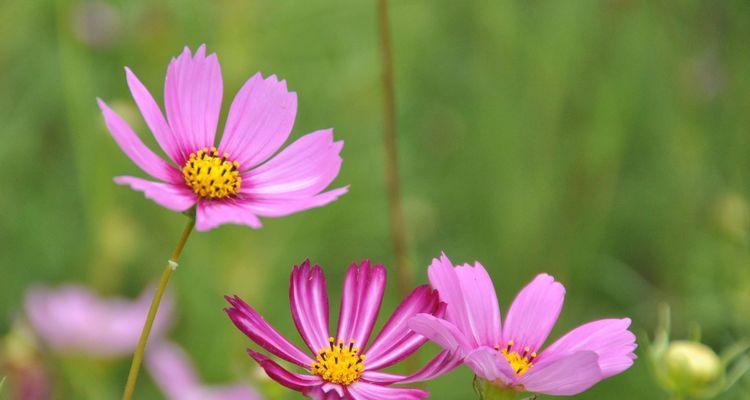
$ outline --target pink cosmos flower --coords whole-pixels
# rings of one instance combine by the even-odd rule
[[[295,324],[311,353],[303,351],[282,336],[255,311],[238,297],[226,297],[232,307],[225,310],[236,326],[254,342],[281,359],[304,368],[308,373],[290,372],[264,355],[249,349],[248,354],[278,383],[316,400],[340,400],[421,399],[429,394],[421,389],[390,387],[395,383],[406,383],[424,380],[443,374],[456,367],[460,362],[459,357],[443,351],[419,371],[409,376],[387,373],[382,370],[399,362],[413,353],[426,342],[426,338],[411,331],[407,326],[407,320],[420,313],[440,318],[446,306],[439,301],[438,294],[426,285],[418,287],[401,303],[373,341],[367,344],[378,315],[386,282],[386,269],[381,265],[372,266],[368,260],[359,265],[353,264],[346,273],[336,336],[332,337],[329,331],[329,307],[324,273],[318,265],[311,267],[308,260],[300,266],[295,266],[291,275],[289,293],[292,314]]]
[[[575,395],[589,388],[601,380],[624,371],[632,365],[635,358],[635,336],[627,329],[631,322],[628,318],[598,320],[579,326],[542,351],[542,346],[556,321],[563,305],[565,288],[550,275],[540,274],[517,295],[508,312],[505,323],[501,325],[501,317],[493,284],[482,264],[454,266],[443,253],[441,258],[433,260],[428,272],[432,286],[439,291],[441,300],[448,304],[444,320],[430,314],[419,314],[407,324],[415,331],[426,336],[447,350],[459,354],[478,377],[508,389],[554,395]]]
[[[119,298],[103,299],[90,292],[86,287],[75,285],[67,285],[56,289],[39,286],[31,288],[26,295],[25,310],[30,323],[41,340],[56,351],[64,353],[83,353],[90,356],[103,357],[116,357],[130,354],[136,346],[148,311],[153,290],[146,290],[134,301]],[[164,334],[171,323],[171,299],[166,297],[155,321],[152,335],[158,337]]]
[[[240,383],[223,386],[206,386],[202,384],[188,356],[178,345],[167,342],[159,342],[150,346],[146,354],[146,365],[154,381],[169,400],[258,400],[262,398],[249,385]]]
[[[274,156],[290,135],[297,110],[297,95],[287,90],[285,81],[279,81],[275,75],[265,78],[258,72],[244,84],[231,104],[221,140],[216,148],[216,133],[222,101],[223,87],[219,63],[215,54],[206,56],[203,44],[193,56],[187,46],[180,56],[170,62],[166,76],[164,99],[166,118],[152,96],[129,68],[125,68],[128,86],[146,123],[170,161],[166,161],[149,149],[123,119],[98,98],[108,129],[121,148],[141,169],[159,182],[127,176],[114,178],[116,183],[128,185],[162,206],[181,213],[196,205],[196,230],[205,231],[223,224],[239,224],[257,228],[261,226],[260,217],[279,217],[330,203],[348,190],[343,188],[322,192],[338,174],[342,161],[339,155],[344,142],[334,142],[332,129],[321,130],[305,135]]]

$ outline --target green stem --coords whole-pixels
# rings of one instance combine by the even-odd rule
[[[131,400],[136,384],[148,338],[163,296],[172,273],[176,268],[183,249],[195,225],[195,219],[190,217],[181,237],[172,254],[163,272],[157,289],[155,293],[137,346],[134,354],[122,400]]]

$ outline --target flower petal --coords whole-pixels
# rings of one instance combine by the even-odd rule
[[[460,353],[456,352],[452,353],[447,351],[442,351],[420,370],[411,375],[407,376],[379,371],[367,370],[362,373],[362,378],[371,382],[384,384],[420,382],[429,380],[449,372],[461,364],[463,358]]]
[[[381,305],[386,279],[386,271],[383,265],[378,264],[371,268],[370,260],[365,260],[360,265],[352,264],[347,272],[343,289],[338,326],[337,339],[346,341],[353,340],[356,346],[364,349],[370,335]]]
[[[406,400],[421,399],[429,396],[429,393],[423,390],[412,388],[402,388],[388,387],[380,385],[358,381],[348,386],[347,390],[354,400],[374,400],[391,399]]]
[[[633,353],[637,346],[635,342],[635,335],[627,329],[631,322],[629,318],[621,319],[607,319],[595,321],[579,326],[562,337],[544,350],[537,359],[541,361],[551,357],[559,357],[572,354],[581,351],[593,351],[599,355],[598,363],[604,378],[618,374],[631,366],[635,357]]]
[[[294,266],[290,280],[289,294],[291,310],[295,324],[303,339],[313,353],[316,353],[329,345],[329,307],[325,277],[321,268],[318,264],[311,268],[309,260],[305,260],[300,267]]]
[[[215,135],[221,106],[223,87],[220,67],[216,54],[205,56],[205,45],[201,45],[193,57],[187,46],[179,57],[171,61],[168,67],[165,85],[165,107],[168,121],[183,158],[176,163],[183,164],[191,152],[195,152],[205,147],[209,148],[214,146]]]
[[[457,353],[465,356],[475,348],[472,345],[463,333],[452,323],[440,318],[428,314],[422,313],[410,319],[408,323],[409,328],[433,341],[444,349],[452,353]]]
[[[442,308],[438,293],[425,284],[416,288],[401,303],[370,346],[365,350],[368,360],[366,370],[378,370],[394,364],[409,356],[427,341],[427,338],[412,331],[407,324],[412,317],[420,313],[435,314]]]
[[[167,123],[161,110],[148,90],[131,70],[126,67],[126,79],[133,98],[137,105],[146,123],[160,146],[173,162],[179,165],[183,165],[187,155],[180,153],[179,143],[176,140],[170,127]]]
[[[513,349],[520,353],[528,346],[531,352],[536,352],[542,345],[548,336],[557,319],[562,308],[565,292],[564,287],[551,276],[546,274],[538,274],[534,280],[521,290],[514,300],[506,317],[503,332],[503,342],[514,341]]]
[[[269,324],[264,319],[264,318],[237,296],[233,297],[225,296],[225,298],[233,307],[224,309],[234,324],[254,342],[273,354],[285,360],[307,369],[311,368],[313,359],[285,338]]]
[[[474,267],[467,265],[454,267],[444,252],[439,259],[434,259],[428,271],[431,284],[440,294],[441,300],[447,303],[446,319],[454,323],[468,338],[474,346],[494,346],[501,340],[501,320],[498,302],[492,280],[482,265],[476,262]]]
[[[199,231],[207,231],[224,224],[230,224],[245,225],[256,229],[263,226],[258,218],[248,207],[246,202],[231,200],[224,200],[202,201],[198,204],[196,216],[196,229]]]
[[[173,211],[182,212],[187,210],[195,204],[197,200],[195,194],[184,186],[166,183],[156,182],[129,176],[122,176],[114,178],[115,183],[122,185],[128,185],[133,189],[142,192],[145,196],[160,205]]]
[[[596,353],[589,351],[582,351],[561,358],[551,359],[534,364],[520,379],[520,383],[527,391],[551,395],[570,396],[583,392],[604,378],[598,364],[598,357]]]
[[[493,348],[487,347],[481,347],[468,354],[464,362],[480,378],[507,386],[512,386],[516,378],[515,372],[507,361],[498,351]]]
[[[248,348],[247,351],[250,356],[264,369],[268,376],[277,382],[286,387],[303,393],[322,385],[325,382],[319,377],[314,375],[293,373],[285,369],[275,362],[264,355]]]
[[[175,183],[182,182],[181,174],[172,166],[148,148],[143,143],[137,135],[127,123],[104,103],[101,99],[97,99],[98,104],[102,112],[109,131],[122,150],[137,166],[150,175],[155,178],[165,182]]]
[[[224,132],[219,147],[221,153],[227,152],[237,162],[244,171],[261,163],[278,150],[287,139],[293,127],[297,109],[297,97],[295,92],[288,92],[285,81],[279,82],[275,74],[264,80],[261,74],[257,73],[244,84],[234,99],[230,108]]]
[[[158,342],[150,345],[146,353],[145,362],[147,368],[154,381],[165,395],[169,398],[183,398],[188,397],[187,394],[194,392],[200,385],[199,379],[195,372],[191,362],[183,350],[178,346],[172,343],[166,342]]]
[[[328,129],[307,134],[294,142],[266,163],[244,174],[241,193],[253,199],[269,199],[282,200],[304,199],[318,194],[328,186],[338,174],[342,161],[340,154],[343,145],[342,141],[334,142],[332,129]]]

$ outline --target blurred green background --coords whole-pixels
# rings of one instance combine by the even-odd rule
[[[613,0],[460,2],[449,0],[406,0],[392,2],[401,178],[411,257],[418,282],[426,282],[426,265],[443,250],[456,262],[480,260],[491,272],[504,310],[519,288],[541,270],[555,275],[568,289],[566,305],[553,337],[583,322],[605,316],[631,316],[638,335],[655,329],[657,303],[672,304],[675,337],[684,337],[693,323],[701,324],[704,341],[718,350],[750,334],[750,254],[748,250],[750,151],[750,8],[746,2]],[[393,260],[389,242],[383,168],[381,89],[375,2],[368,1],[149,1],[96,2],[5,0],[0,5],[0,334],[6,334],[20,314],[25,289],[32,283],[84,282],[101,294],[134,296],[158,276],[185,219],[112,182],[112,176],[140,173],[116,145],[105,128],[94,97],[104,97],[151,144],[155,143],[129,96],[122,67],[130,66],[160,101],[166,65],[186,44],[194,48],[203,42],[220,56],[225,86],[223,119],[234,92],[256,71],[279,74],[300,97],[294,136],[333,126],[337,138],[345,140],[343,168],[336,185],[351,184],[351,192],[330,206],[280,219],[267,219],[261,231],[231,226],[192,236],[170,286],[177,298],[177,322],[170,336],[189,351],[206,382],[252,379],[273,398],[298,398],[263,381],[244,351],[250,342],[225,317],[223,293],[237,293],[259,309],[273,325],[296,340],[285,291],[290,267],[308,257],[326,268],[335,316],[343,272],[350,262],[367,258],[390,265]],[[118,398],[130,361],[65,360],[51,362],[47,367],[57,379],[57,399]],[[643,351],[632,369],[577,397],[583,399],[666,399],[652,381]],[[471,375],[465,367],[425,385],[437,399],[472,398]],[[146,373],[142,375],[137,398],[161,398]],[[750,377],[720,398],[748,399]],[[383,314],[392,310],[397,301],[392,273]]]

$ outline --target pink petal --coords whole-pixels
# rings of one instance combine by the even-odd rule
[[[423,313],[411,318],[408,324],[409,328],[426,337],[437,344],[444,349],[452,353],[458,353],[465,356],[475,348],[469,341],[467,337],[454,325],[446,320]]]
[[[441,309],[438,294],[426,285],[418,287],[400,304],[366,352],[368,360],[365,369],[374,370],[385,368],[398,362],[410,355],[426,342],[427,338],[412,331],[407,324],[412,317],[420,313],[427,313],[433,315]]]
[[[344,187],[325,192],[312,197],[300,199],[276,199],[272,200],[262,199],[253,199],[247,201],[247,208],[257,215],[265,217],[280,217],[285,216],[310,209],[320,207],[333,202],[348,191],[348,187]]]
[[[328,129],[307,134],[294,142],[266,163],[246,173],[243,177],[242,193],[254,199],[304,199],[318,194],[328,186],[338,174],[342,161],[340,154],[344,142],[334,142],[332,130]]]
[[[114,179],[115,183],[122,185],[128,185],[133,189],[142,192],[145,196],[160,205],[173,211],[182,212],[191,208],[197,201],[195,194],[183,185],[155,182],[129,176],[121,176]]]
[[[633,363],[635,357],[633,353],[637,346],[635,342],[635,335],[627,329],[631,322],[629,318],[622,319],[608,319],[595,321],[579,326],[559,339],[546,349],[538,358],[540,362],[547,358],[560,357],[582,351],[593,351],[599,356],[598,362],[604,378],[615,375],[629,368]]]
[[[304,392],[311,390],[322,385],[324,381],[319,377],[314,375],[293,373],[285,369],[264,355],[247,348],[248,354],[263,368],[268,376],[277,382],[286,387],[297,391]]]
[[[312,358],[286,339],[277,331],[259,314],[237,296],[233,297],[225,296],[225,299],[233,306],[224,310],[228,315],[234,324],[254,342],[273,354],[285,360],[307,369],[311,368]]]
[[[261,74],[257,73],[244,84],[232,102],[219,148],[220,153],[228,153],[232,159],[239,162],[241,168],[245,170],[253,167],[261,163],[278,150],[287,139],[292,129],[297,109],[297,100],[296,93],[288,92],[285,81],[279,82],[275,74],[264,80]]]
[[[443,252],[439,260],[434,259],[428,271],[431,284],[440,294],[441,300],[447,303],[446,319],[454,323],[468,338],[474,346],[494,346],[500,343],[501,337],[501,320],[499,308],[494,286],[490,277],[481,264],[476,263],[474,267],[467,265],[455,267]]]
[[[169,157],[173,161],[182,167],[187,155],[180,152],[179,144],[175,138],[171,129],[167,123],[161,110],[147,89],[130,69],[126,67],[126,79],[132,95],[147,125],[153,134],[160,146]]]
[[[221,106],[223,87],[220,65],[215,54],[205,57],[205,45],[201,45],[193,57],[187,46],[179,57],[171,61],[168,67],[165,85],[165,107],[168,120],[183,159],[178,161],[179,166],[184,164],[186,155],[201,149],[213,147]]]
[[[143,143],[129,125],[118,115],[105,104],[101,99],[97,99],[98,104],[103,114],[108,129],[115,140],[123,151],[137,166],[150,175],[155,178],[166,182],[175,183],[182,182],[181,174],[172,166],[148,148]]]
[[[345,399],[350,400],[351,398],[345,391],[344,387],[338,384],[324,383],[323,385],[311,388],[302,393],[306,396],[314,400],[341,400]]]
[[[384,267],[378,264],[371,268],[370,260],[365,260],[359,266],[352,264],[347,272],[343,288],[338,327],[337,338],[346,342],[352,339],[357,347],[364,348],[374,325],[381,305],[386,279],[386,271]]]
[[[463,357],[458,353],[451,353],[447,351],[443,351],[436,356],[426,365],[423,368],[411,375],[407,376],[379,371],[369,370],[364,371],[361,378],[371,382],[383,384],[420,382],[429,380],[442,375],[451,371],[461,364]]]
[[[551,395],[570,396],[583,392],[604,378],[598,365],[596,352],[582,351],[558,359],[542,361],[535,364],[520,379],[520,383],[527,391]]]
[[[493,382],[499,382],[508,387],[512,386],[516,378],[515,372],[507,361],[498,351],[493,348],[485,347],[481,347],[468,354],[464,362],[476,375],[483,379]]]
[[[257,216],[250,210],[245,202],[232,199],[226,199],[224,200],[206,200],[202,201],[198,204],[196,216],[196,229],[199,231],[207,231],[225,224],[230,224],[245,225],[256,229],[263,226]]]
[[[313,353],[318,352],[329,345],[329,307],[325,277],[321,268],[317,265],[311,268],[309,260],[305,260],[300,267],[295,266],[291,274],[289,292],[291,309],[295,324],[303,339]]]
[[[375,384],[358,381],[348,386],[347,390],[354,400],[376,400],[391,399],[406,400],[421,399],[429,396],[429,393],[421,389],[388,387]]]
[[[565,292],[564,287],[551,276],[546,274],[540,274],[519,293],[514,300],[506,317],[503,333],[503,342],[514,341],[513,349],[520,353],[528,346],[531,352],[536,352],[545,341],[556,321],[562,308]]]

